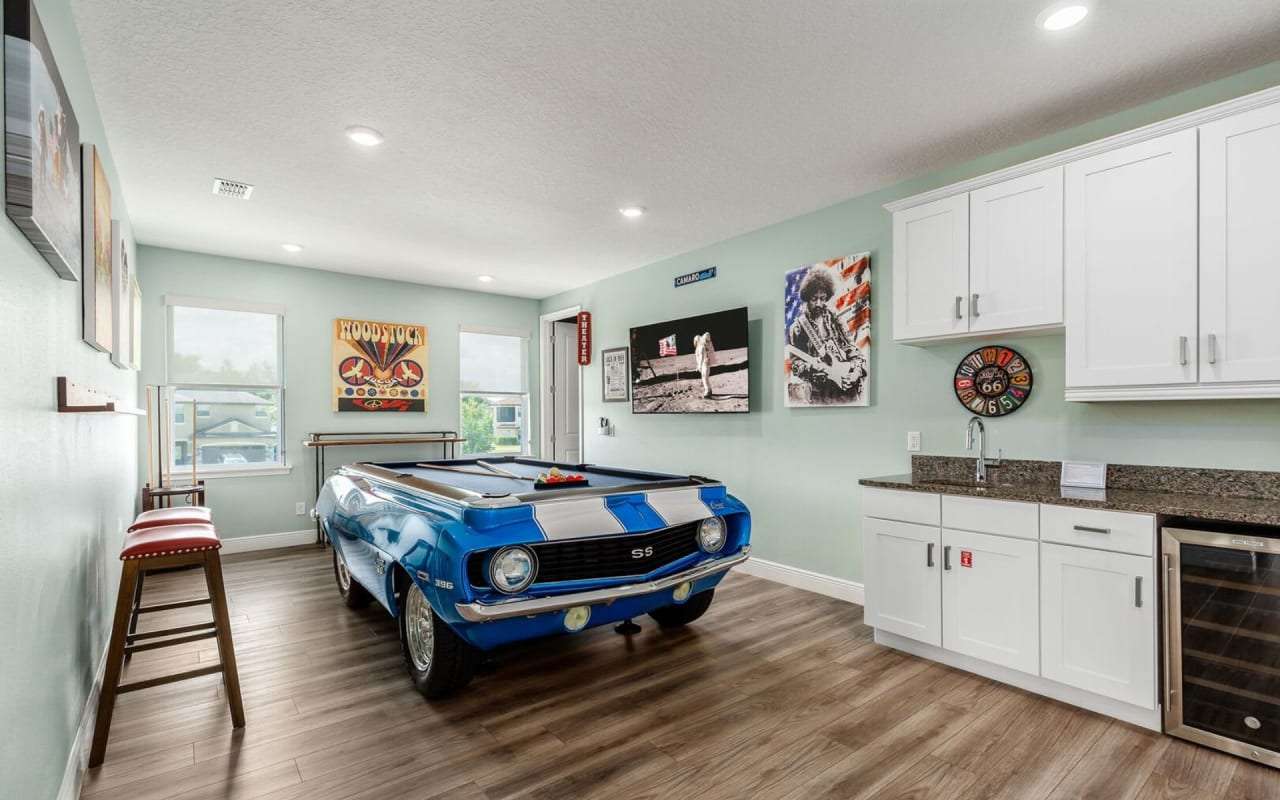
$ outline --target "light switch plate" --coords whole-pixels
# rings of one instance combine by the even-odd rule
[[[907,432],[907,450],[911,452],[919,452],[921,449],[921,437],[920,432]]]

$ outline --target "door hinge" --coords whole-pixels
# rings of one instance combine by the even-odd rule
[[[555,394],[556,388],[554,384],[550,384],[552,385],[549,385],[549,393],[553,395]]]

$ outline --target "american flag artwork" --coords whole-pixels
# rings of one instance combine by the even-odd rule
[[[659,357],[673,356],[677,355],[676,334],[672,334],[659,340],[658,346],[659,352]]]

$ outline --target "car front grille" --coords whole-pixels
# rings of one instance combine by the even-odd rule
[[[625,577],[643,575],[698,551],[696,535],[698,523],[693,522],[641,534],[623,535],[527,545],[536,553],[538,561],[536,584]],[[488,558],[494,550],[472,553],[467,563],[468,579],[472,586],[485,587],[489,585],[485,568]]]

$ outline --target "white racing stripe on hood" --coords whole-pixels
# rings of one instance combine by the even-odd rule
[[[702,501],[698,487],[689,489],[669,490],[644,494],[645,501],[664,521],[668,527],[702,519],[713,515],[712,510]]]
[[[534,503],[533,508],[534,518],[547,540],[552,541],[625,533],[626,529],[606,506],[603,498],[597,497],[541,503]]]

